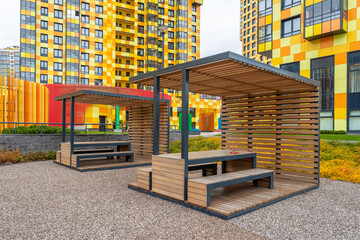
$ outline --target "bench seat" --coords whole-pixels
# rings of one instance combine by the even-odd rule
[[[197,178],[191,179],[188,180],[188,201],[197,205],[204,207],[208,207],[210,204],[210,195],[211,189],[227,186],[244,182],[252,181],[256,187],[258,179],[269,178],[269,188],[273,190],[274,171],[272,170],[257,168],[252,169],[239,171],[235,172],[225,173],[221,175],[217,175]]]
[[[134,152],[128,151],[123,151],[119,152],[108,152],[96,153],[82,154],[78,154],[72,155],[76,157],[77,162],[77,166],[80,166],[80,161],[83,160],[90,160],[92,159],[97,160],[100,158],[112,158],[117,157],[126,156],[126,161],[134,162]]]
[[[114,149],[109,148],[106,148],[102,149],[88,149],[74,150],[74,154],[82,154],[97,153],[110,152],[114,152]]]

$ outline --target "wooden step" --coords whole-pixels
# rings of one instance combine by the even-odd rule
[[[221,175],[216,175],[210,176],[191,179],[188,180],[188,201],[193,204],[204,207],[208,207],[210,204],[210,194],[211,190],[216,188],[223,187],[245,182],[252,181],[256,187],[259,179],[264,179],[268,180],[269,189],[273,189],[274,175],[274,171],[265,169],[255,168],[253,169],[243,170],[235,172],[225,173]]]
[[[114,149],[109,148],[106,148],[102,149],[88,149],[74,150],[74,154],[82,154],[95,153],[110,152],[114,152]]]

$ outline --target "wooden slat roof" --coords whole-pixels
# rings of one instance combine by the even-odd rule
[[[130,83],[149,85],[153,85],[153,80],[155,76],[160,76],[160,88],[167,88],[182,91],[182,69],[189,69],[189,83],[190,92],[200,93],[205,94],[224,97],[229,96],[239,96],[251,94],[259,94],[271,92],[281,92],[291,90],[313,90],[319,87],[319,82],[315,80],[304,77],[297,74],[262,63],[231,52],[226,52],[216,55],[174,66],[130,78]]]
[[[66,101],[70,101],[71,97],[75,97],[75,102],[81,103],[94,104],[110,105],[117,106],[125,106],[123,107],[132,106],[136,106],[153,105],[153,98],[139,96],[133,95],[129,95],[107,92],[96,91],[88,90],[81,90],[77,91],[63,95],[53,98],[57,101],[61,101],[66,98]],[[167,99],[160,99],[160,101],[164,103],[168,103],[170,101]]]

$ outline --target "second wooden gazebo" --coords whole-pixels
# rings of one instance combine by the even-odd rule
[[[155,146],[152,161],[152,168],[139,170],[139,181],[128,185],[132,188],[174,200],[217,216],[228,219],[280,200],[319,187],[319,82],[230,52],[220,54],[160,70],[131,78],[130,82],[134,83],[154,86],[154,109],[158,109],[161,87],[182,91],[182,145],[181,154],[159,154],[159,146]],[[189,92],[193,92],[222,97],[222,107],[221,150],[192,153],[188,151],[188,130]],[[196,169],[207,168],[209,164],[222,161],[222,174],[218,174],[214,170],[212,176],[198,176],[194,178],[188,172]],[[154,111],[154,123],[159,119],[159,110]],[[154,137],[158,139],[159,133],[154,131]]]

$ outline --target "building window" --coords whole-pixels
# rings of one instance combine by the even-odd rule
[[[301,1],[302,0],[282,0],[282,10],[293,7],[299,5],[300,5]]]
[[[53,79],[54,83],[55,84],[61,84],[62,82],[62,76],[54,76],[54,81]]]
[[[62,63],[60,63],[54,62],[54,71],[62,71],[63,69],[63,68],[62,65],[63,67]]]
[[[272,0],[260,0],[259,3],[259,17],[262,17],[272,14]]]
[[[40,69],[43,70],[47,70],[48,68],[48,62],[46,61],[40,61]]]
[[[300,16],[298,16],[293,18],[287,19],[282,21],[282,38],[288,37],[302,33],[301,32],[301,21]]]
[[[270,42],[272,39],[272,26],[270,23],[269,25],[263,26],[259,28],[259,43],[263,43]],[[249,39],[248,40],[250,43]]]
[[[81,47],[87,49],[89,49],[89,41],[85,40],[81,40]]]
[[[48,81],[48,75],[42,74],[40,76],[40,83],[47,83]]]
[[[63,11],[59,10],[54,10],[54,17],[56,18],[63,19]]]
[[[81,84],[84,85],[89,85],[89,78],[81,78]]]
[[[340,5],[340,0],[324,0],[324,1],[308,6],[305,10],[305,25],[307,26],[311,26],[320,23],[340,18],[342,14],[340,9],[341,3]],[[343,9],[347,9],[346,5]]]
[[[103,38],[103,31],[101,30],[95,30],[95,37],[99,38]]]
[[[174,11],[173,10],[169,10],[168,12],[168,16],[173,17],[174,17]]]
[[[320,124],[321,124],[320,128],[323,130],[333,130],[333,121],[334,99],[334,56],[329,57],[313,59],[311,61],[311,78],[320,81],[320,111],[321,109],[320,115],[321,119]]]
[[[81,30],[81,34],[85,36],[89,36],[89,28],[86,28],[82,27]]]
[[[196,47],[194,46],[192,46],[192,53],[196,53]]]
[[[300,62],[296,62],[292,63],[284,64],[280,65],[280,68],[294,73],[299,74],[300,74]]]
[[[95,79],[95,85],[97,85],[102,86],[103,84],[103,80],[99,79]]]
[[[140,10],[144,10],[144,3],[139,3],[138,6],[139,11]]]
[[[48,29],[48,22],[47,21],[41,20],[41,29]]]
[[[81,61],[89,61],[89,53],[81,53]]]
[[[83,65],[81,65],[81,73],[84,74],[89,74],[89,66]]]
[[[58,36],[54,36],[54,44],[61,45],[63,44],[63,38]]]
[[[84,23],[90,23],[90,17],[87,15],[82,15],[81,18],[81,22]]]
[[[43,56],[48,56],[48,48],[41,47],[40,50],[40,55]]]
[[[48,8],[44,7],[41,7],[41,15],[44,16],[48,16]]]
[[[63,0],[54,0],[54,4],[57,5],[63,5]]]
[[[97,50],[102,51],[103,49],[103,43],[97,42],[95,42],[95,50]]]
[[[90,4],[88,3],[82,2],[81,5],[82,10],[89,11],[90,9]]]
[[[48,43],[48,35],[46,34],[41,34],[41,42],[44,43]]]
[[[347,105],[349,118],[348,131],[360,131],[360,51],[354,52],[348,53],[348,83],[349,89],[347,97]]]
[[[103,63],[103,56],[101,55],[96,54],[95,57],[95,62],[98,63]]]
[[[103,7],[98,5],[96,5],[95,8],[95,12],[101,14],[103,14]]]
[[[140,49],[139,47],[138,52],[139,57],[140,56],[144,56],[144,49]]]
[[[54,30],[59,32],[63,32],[63,25],[60,23],[54,23]]]
[[[63,56],[63,50],[58,49],[54,49],[54,57],[57,58],[62,58]]]
[[[103,68],[101,67],[95,67],[95,75],[103,75]]]
[[[103,26],[103,19],[101,18],[96,17],[95,20],[95,25],[99,26]]]

